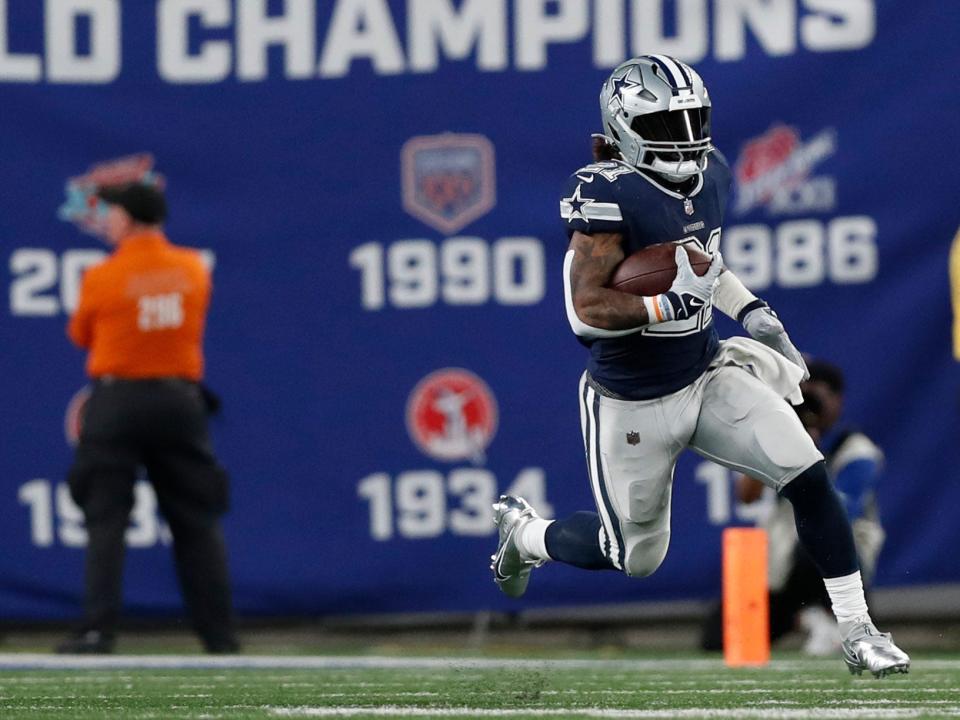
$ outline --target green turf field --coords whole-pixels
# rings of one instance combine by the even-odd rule
[[[99,658],[72,660],[53,656],[7,655],[0,657],[0,718],[182,718],[213,719],[342,717],[357,718],[789,718],[931,718],[960,717],[960,658],[915,657],[912,673],[882,679],[849,676],[840,660],[777,659],[764,669],[726,669],[719,660],[693,659],[593,660],[521,660],[455,658],[297,657],[240,657],[160,656]]]

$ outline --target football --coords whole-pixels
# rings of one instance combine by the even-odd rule
[[[677,270],[675,259],[675,243],[662,243],[645,247],[625,258],[615,269],[606,287],[638,296],[652,296],[668,291],[675,278]],[[683,245],[695,274],[701,276],[705,274],[711,263],[711,256],[688,245]]]

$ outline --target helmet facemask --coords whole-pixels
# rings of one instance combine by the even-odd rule
[[[704,169],[706,156],[711,147],[709,130],[710,107],[702,107],[688,110],[663,111],[634,117],[630,124],[631,131],[641,138],[646,151],[642,164],[663,175],[681,180],[700,173]]]
[[[643,56],[626,62],[613,71],[601,92],[601,110],[607,137],[619,150],[624,161],[638,168],[651,170],[674,182],[680,182],[704,172],[707,154],[712,150],[710,134],[710,99],[698,74],[686,65],[665,56]]]

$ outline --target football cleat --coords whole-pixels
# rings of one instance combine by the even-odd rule
[[[504,495],[493,506],[494,512],[494,524],[498,527],[499,540],[496,552],[491,557],[491,566],[496,584],[506,595],[516,598],[525,594],[531,571],[543,564],[543,560],[527,560],[523,558],[516,542],[517,531],[531,520],[539,518],[533,507],[524,498]]]
[[[845,662],[851,674],[861,675],[865,669],[878,678],[891,674],[909,672],[910,657],[895,645],[890,634],[879,632],[871,622],[861,622],[853,625],[842,639],[842,648]]]

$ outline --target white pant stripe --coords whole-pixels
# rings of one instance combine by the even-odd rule
[[[609,541],[609,551],[607,555],[616,568],[623,570],[619,560],[620,549],[613,523],[619,520],[615,517],[611,517],[606,504],[603,499],[603,491],[600,486],[601,471],[600,466],[601,461],[596,450],[598,446],[597,436],[598,430],[598,418],[593,411],[593,407],[596,394],[592,388],[588,387],[584,390],[586,383],[586,374],[581,381],[581,416],[586,418],[585,425],[584,441],[587,449],[588,471],[597,509],[601,520],[601,540]],[[606,552],[606,541],[601,546]]]

